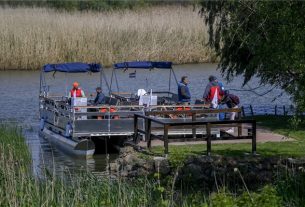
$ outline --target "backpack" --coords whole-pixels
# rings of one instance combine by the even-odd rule
[[[239,97],[235,95],[231,94],[229,95],[232,101],[235,105],[238,105],[240,102]]]

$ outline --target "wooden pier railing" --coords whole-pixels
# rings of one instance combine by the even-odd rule
[[[159,119],[141,114],[134,114],[134,141],[138,143],[139,134],[145,135],[148,149],[152,148],[151,147],[151,141],[154,139],[158,139],[164,141],[164,152],[166,157],[169,152],[169,142],[174,141],[185,141],[185,138],[181,139],[169,139],[169,131],[172,127],[183,126],[200,127],[204,126],[206,129],[206,133],[205,137],[201,138],[197,138],[193,133],[193,138],[187,139],[190,141],[195,140],[202,141],[202,140],[207,142],[207,155],[211,155],[211,145],[212,141],[217,139],[212,139],[211,128],[217,128],[227,126],[231,127],[236,125],[241,126],[244,124],[250,124],[250,128],[248,128],[248,133],[245,137],[240,133],[236,136],[232,136],[225,139],[252,139],[252,153],[256,154],[256,120],[242,120],[210,121],[204,121],[184,120],[183,122],[178,120]],[[153,133],[152,122],[162,126],[163,130],[163,136],[157,135]],[[144,130],[138,127],[138,119],[144,119],[145,126]],[[158,112],[159,115],[162,112]],[[168,111],[163,113],[169,113]],[[221,138],[220,138],[216,140],[221,140]]]

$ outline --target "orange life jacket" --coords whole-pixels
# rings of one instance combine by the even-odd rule
[[[192,109],[189,107],[177,107],[176,110],[178,111],[182,111],[184,110],[187,111]]]
[[[70,90],[71,97],[74,97],[74,93],[75,93],[75,97],[82,97],[82,90],[80,88],[74,89],[75,88],[71,89],[71,92]]]
[[[108,108],[102,108],[98,111],[105,113],[108,112]],[[110,107],[110,113],[118,111],[115,109],[117,108],[111,107]],[[112,119],[119,119],[120,118],[119,115],[115,115],[110,118]],[[101,116],[98,116],[98,119],[102,119],[105,117]]]

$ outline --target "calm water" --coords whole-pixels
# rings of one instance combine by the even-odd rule
[[[38,108],[39,79],[40,73],[37,71],[31,72],[19,71],[1,71],[0,76],[0,120],[16,122],[24,127],[26,138],[32,153],[33,165],[34,172],[39,174],[43,167],[54,169],[58,172],[65,170],[72,170],[83,168],[96,173],[102,172],[105,168],[105,156],[99,155],[89,160],[76,159],[68,156],[50,145],[47,141],[38,136],[38,121],[39,117]],[[179,65],[174,67],[175,72],[178,79],[183,75],[187,75],[190,80],[190,88],[193,99],[201,98],[206,84],[207,84],[209,75],[216,75],[218,79],[224,83],[226,89],[231,89],[231,93],[235,94],[239,96],[242,104],[246,105],[251,104],[255,106],[264,105],[287,105],[291,104],[289,97],[285,94],[274,101],[272,100],[283,92],[279,89],[276,89],[264,96],[259,96],[254,93],[241,90],[248,90],[248,86],[242,88],[242,77],[235,78],[233,82],[227,83],[222,80],[221,76],[217,70],[215,64],[189,64],[187,65]],[[139,89],[168,90],[169,71],[163,70],[155,70],[151,71],[147,70],[137,70],[136,74],[136,78],[129,78],[129,74],[135,70],[130,70],[126,71],[117,71],[117,78],[120,90],[127,92],[131,91],[135,93]],[[94,92],[94,88],[99,84],[99,75],[95,74],[65,74],[56,73],[47,75],[47,82],[50,87],[50,91],[55,93],[64,95],[74,81],[78,81],[85,92],[87,96]],[[255,93],[262,94],[272,88],[269,86],[265,86],[257,89]],[[258,87],[258,80],[254,79],[248,84],[252,88]],[[109,82],[111,77],[111,70],[105,68],[105,73]],[[173,78],[171,84],[172,91],[176,93],[177,87]],[[103,88],[107,92],[105,81],[103,81]],[[112,88],[116,90],[117,85],[113,82]],[[111,158],[115,158],[114,154]]]

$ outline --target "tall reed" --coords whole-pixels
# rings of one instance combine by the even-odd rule
[[[154,206],[161,202],[159,194],[154,192],[153,185],[145,179],[139,180],[132,183],[118,180],[111,180],[107,178],[99,178],[91,174],[84,171],[72,174],[67,171],[60,176],[56,175],[45,168],[41,169],[47,172],[39,177],[34,177],[31,172],[31,161],[29,152],[23,136],[22,136],[20,128],[9,126],[4,126],[0,124],[0,206],[128,206]]]
[[[37,69],[47,63],[52,63],[72,61],[98,62],[108,66],[118,61],[147,60],[166,60],[178,63],[203,62],[209,62],[214,60],[214,56],[206,45],[207,35],[205,26],[196,9],[195,10],[191,7],[171,6],[144,8],[140,10],[121,10],[105,12],[68,12],[39,8],[0,8],[0,69]]]

